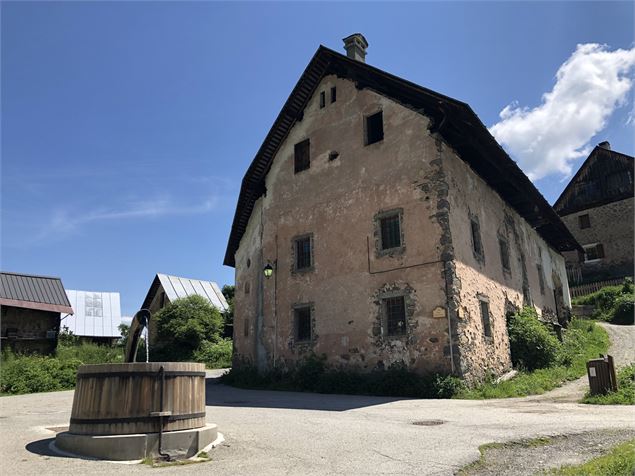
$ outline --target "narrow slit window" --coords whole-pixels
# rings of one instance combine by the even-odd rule
[[[486,337],[491,337],[492,333],[491,332],[491,325],[490,316],[489,303],[484,300],[480,300],[481,315],[483,328],[483,332]]]
[[[294,150],[294,172],[297,173],[310,168],[310,141],[311,140],[307,139],[295,145]]]
[[[249,335],[249,321],[250,320],[246,319],[242,322],[244,322],[243,327],[243,333],[244,337],[248,337]]]
[[[388,336],[406,335],[406,320],[404,296],[398,296],[384,299],[384,304],[386,319],[386,332]]]
[[[386,216],[380,219],[381,235],[381,249],[384,250],[401,247],[401,236],[400,217],[398,213],[392,215]]]
[[[367,117],[366,118],[366,146],[383,140],[384,136],[383,123],[383,113],[384,112],[380,111],[376,113]]]
[[[320,92],[320,100],[319,98],[320,104],[320,108],[324,108],[326,104],[326,96],[324,91]]]
[[[337,96],[337,92],[336,87],[331,87],[330,92],[330,102],[332,103],[336,102]]]
[[[295,329],[295,337],[297,342],[307,342],[311,341],[312,337],[311,306],[307,306],[305,307],[301,307],[294,309]]]
[[[508,241],[499,238],[499,246],[500,250],[502,267],[504,271],[511,271]]]
[[[312,264],[312,240],[310,236],[306,236],[295,240],[295,270],[302,270],[311,268]]]
[[[589,228],[591,227],[589,214],[579,215],[579,225],[580,229],[584,229]]]
[[[537,264],[537,268],[539,281],[540,291],[543,296],[545,293],[545,282],[543,268],[541,264]]]
[[[480,226],[477,220],[473,219],[471,221],[471,231],[473,247],[474,253],[480,257],[483,257],[483,248],[481,238],[480,230]]]

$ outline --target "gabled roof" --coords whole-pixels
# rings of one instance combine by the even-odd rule
[[[67,327],[74,335],[92,337],[111,337],[109,338],[122,337],[118,327],[122,322],[121,318],[120,295],[118,292],[102,292],[71,290],[67,290],[66,293],[75,313],[74,315],[63,318],[60,326]]]
[[[64,313],[72,314],[73,310],[69,302],[60,278],[7,272],[0,272],[0,305],[31,309]]]
[[[331,74],[354,81],[358,89],[368,88],[432,119],[431,130],[440,134],[455,150],[462,159],[477,173],[544,238],[548,244],[558,251],[579,249],[579,245],[555,212],[529,179],[490,134],[486,127],[467,104],[410,82],[362,62],[351,59],[325,47],[320,46],[294,88],[244,176],[224,260],[224,265],[235,266],[235,254],[245,230],[256,200],[265,192],[265,179],[276,153],[295,123],[302,120],[303,110],[324,76]]]
[[[163,274],[157,274],[154,279],[142,306],[143,309],[148,309],[161,286],[166,294],[168,299],[172,302],[177,299],[193,295],[198,295],[203,297],[209,301],[213,306],[223,312],[228,310],[229,306],[219,287],[215,282],[185,278]]]
[[[615,151],[611,150],[606,142],[608,147],[596,146],[581,166],[554,204],[554,209],[562,216],[632,197],[634,193],[634,157]]]

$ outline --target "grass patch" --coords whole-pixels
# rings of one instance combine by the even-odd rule
[[[611,392],[605,395],[601,395],[591,396],[588,392],[582,401],[582,403],[601,405],[635,405],[635,362],[618,370],[617,374],[618,386],[617,392]]]
[[[600,475],[623,476],[632,476],[635,472],[635,438],[625,443],[616,446],[606,455],[595,458],[581,465],[570,465],[564,466],[558,469],[554,469],[546,473],[547,474],[562,476],[585,476]]]
[[[540,394],[553,389],[568,381],[574,380],[586,374],[586,362],[600,354],[608,352],[609,340],[606,331],[593,322],[574,319],[568,329],[564,331],[563,343],[558,348],[556,359],[556,365],[532,371],[520,370],[517,376],[510,380],[498,383],[491,380],[472,388],[461,391],[453,398],[470,399],[482,399],[520,397],[529,395]]]
[[[553,440],[548,437],[540,437],[536,438],[502,443],[495,442],[487,443],[479,446],[480,458],[475,461],[460,469],[457,474],[467,476],[472,471],[480,469],[486,465],[486,454],[488,450],[514,447],[531,448],[545,446],[551,444]]]
[[[201,451],[194,458],[188,459],[176,459],[169,461],[163,460],[158,458],[156,459],[149,457],[144,458],[140,463],[141,464],[149,466],[153,468],[158,468],[189,465],[211,461],[211,457],[207,452]]]

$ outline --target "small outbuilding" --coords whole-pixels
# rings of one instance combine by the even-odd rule
[[[122,336],[118,326],[122,323],[120,300],[120,294],[116,292],[103,292],[72,290],[67,290],[66,293],[75,312],[74,314],[62,318],[61,326],[63,330],[67,329],[82,340],[102,344],[114,344]]]
[[[194,295],[199,295],[206,299],[221,312],[226,312],[229,308],[228,304],[217,283],[210,281],[200,280],[180,277],[163,274],[157,274],[154,279],[143,303],[142,308],[150,310],[151,313],[155,313],[174,300]]]
[[[61,315],[72,315],[73,311],[60,278],[7,272],[0,272],[1,343],[3,347],[7,345],[16,353],[31,353],[50,354],[55,351],[59,332]]]

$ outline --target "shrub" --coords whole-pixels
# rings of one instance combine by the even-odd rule
[[[517,313],[510,316],[508,323],[508,330],[510,345],[512,363],[516,367],[532,370],[549,367],[555,363],[558,355],[559,343],[555,336],[551,334],[545,326],[538,320],[536,312],[533,308],[526,307]]]
[[[4,393],[17,394],[69,389],[74,388],[77,369],[81,362],[75,359],[69,360],[63,362],[55,358],[43,356],[17,356],[16,358],[10,359],[3,363],[2,370],[0,374],[0,392]]]
[[[626,278],[621,286],[607,286],[591,294],[574,299],[574,304],[592,305],[596,308],[592,318],[602,320],[618,324],[633,324],[635,313],[634,304],[635,298],[633,281],[629,278]]]
[[[195,295],[175,300],[162,309],[153,317],[157,331],[157,341],[154,345],[154,350],[151,349],[151,359],[159,361],[165,360],[180,361],[192,360],[195,352],[200,349],[204,342],[217,343],[221,340],[221,334],[223,323],[221,313],[205,299],[199,295]]]
[[[626,325],[634,323],[635,315],[635,303],[633,294],[624,294],[617,298],[614,305],[609,314],[610,318],[610,322],[617,324],[622,324]]]
[[[201,347],[194,352],[193,356],[195,361],[205,363],[208,368],[225,368],[231,366],[233,345],[231,339],[223,339],[216,343],[205,341],[201,344]]]

